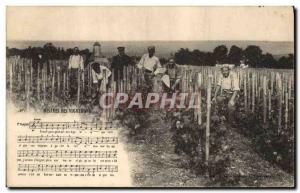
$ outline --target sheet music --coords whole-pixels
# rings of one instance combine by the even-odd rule
[[[10,172],[9,178],[18,179],[18,186],[48,186],[50,181],[57,186],[113,186],[117,181],[119,185],[130,186],[130,178],[128,170],[128,164],[123,165],[127,160],[121,140],[118,134],[120,128],[119,124],[99,118],[95,120],[95,116],[88,115],[83,121],[81,116],[55,114],[50,116],[34,113],[29,116],[29,113],[22,112],[15,115],[16,120],[8,120],[8,124],[10,136],[8,140],[9,147],[8,153],[11,160],[7,162]],[[125,180],[120,182],[120,178]]]

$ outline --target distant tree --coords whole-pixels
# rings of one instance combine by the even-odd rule
[[[228,50],[226,46],[224,45],[219,45],[221,46],[217,46],[213,51],[213,55],[216,61],[219,61],[220,63],[224,63],[227,57]]]
[[[211,52],[207,52],[205,58],[205,65],[212,66],[214,66],[216,64],[216,60],[214,55],[215,54]]]
[[[253,45],[249,45],[243,52],[244,56],[245,56],[246,60],[250,66],[251,67],[259,67],[260,61],[261,63],[262,55],[262,51],[260,47],[258,46]]]
[[[289,54],[286,58],[286,56],[281,57],[278,61],[279,65],[279,68],[283,68],[287,69],[290,68],[294,68],[294,56],[293,54]]]
[[[10,48],[8,51],[10,56],[21,55],[22,51],[20,49],[14,48]]]
[[[192,59],[192,64],[198,66],[205,65],[205,63],[206,53],[204,52],[199,51],[201,50],[195,49],[197,50],[193,50],[191,54],[192,56],[191,61]]]
[[[242,58],[243,50],[235,45],[233,45],[232,47],[231,45],[230,51],[229,51],[227,59],[228,63],[235,64],[235,65],[239,65]]]
[[[185,48],[187,49],[182,48],[176,52],[175,55],[175,62],[179,64],[191,64],[191,60],[192,56],[191,51],[190,53],[189,49]]]
[[[263,55],[262,54],[261,61],[262,62],[260,62],[258,67],[273,68],[278,68],[278,63],[274,58],[272,54],[268,53],[267,53]]]

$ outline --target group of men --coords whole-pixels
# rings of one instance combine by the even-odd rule
[[[178,90],[181,78],[180,69],[173,59],[170,59],[166,65],[162,68],[159,58],[155,56],[155,46],[148,46],[148,52],[143,55],[138,63],[135,65],[129,56],[125,52],[125,47],[117,47],[118,54],[112,58],[111,64],[108,59],[104,57],[101,51],[100,43],[95,43],[93,52],[92,59],[89,63],[92,72],[93,84],[98,93],[105,90],[111,79],[112,70],[114,74],[114,81],[123,79],[123,68],[126,66],[132,65],[142,70],[145,82],[145,83],[150,89],[150,92],[153,87],[153,79],[158,74],[163,74],[161,76],[163,87],[167,92]],[[224,102],[228,103],[229,108],[233,108],[235,106],[235,102],[238,95],[239,87],[239,82],[236,73],[232,71],[230,65],[226,64],[220,66],[221,72],[218,78],[217,86],[213,100],[217,102]],[[70,82],[70,93],[76,94],[77,80],[79,72],[84,69],[84,63],[83,58],[79,53],[78,47],[74,47],[74,53],[69,58]],[[117,87],[117,92],[120,90]]]
[[[125,52],[125,47],[121,47],[121,46],[117,48],[118,52],[117,56],[113,56],[111,63],[101,54],[97,53],[102,51],[96,48],[101,45],[95,42],[93,53],[87,67],[91,66],[91,71],[94,85],[98,90],[105,87],[110,81],[112,77],[112,71],[113,73],[114,81],[123,80],[123,70],[125,66],[135,66],[143,71],[144,78],[145,82],[149,88],[153,88],[153,81],[154,77],[158,74],[162,74],[168,76],[168,79],[164,79],[163,83],[165,87],[170,90],[174,90],[178,87],[180,79],[180,72],[178,67],[175,63],[173,59],[170,59],[167,65],[163,68],[158,57],[155,56],[155,46],[148,46],[148,53],[144,54],[141,58],[139,62],[135,65],[129,56]],[[70,80],[70,92],[72,95],[76,94],[78,72],[83,71],[84,67],[84,62],[83,58],[79,53],[78,47],[74,47],[74,52],[69,59],[69,66],[68,66],[70,74],[69,73]],[[120,88],[116,88],[118,92]]]

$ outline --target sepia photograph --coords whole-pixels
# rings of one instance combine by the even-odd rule
[[[295,10],[293,6],[108,6],[6,6],[6,187],[36,187],[165,188],[295,188],[296,170],[296,133],[295,122],[296,109],[295,33]]]

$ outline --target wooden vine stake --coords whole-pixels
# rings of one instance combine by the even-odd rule
[[[197,82],[197,98],[198,104],[197,115],[198,125],[201,125],[202,123],[202,111],[201,107],[202,103],[201,92],[202,81],[202,77],[201,73],[198,73]]]
[[[66,92],[66,72],[63,72],[63,96],[65,96]]]
[[[55,82],[55,78],[54,71],[53,69],[52,75],[51,88],[51,99],[53,102],[54,98],[54,92],[55,94],[54,90],[55,86],[54,88],[55,84],[54,86]]]
[[[68,89],[66,89],[69,94],[70,88],[69,85],[70,87],[69,82],[70,78],[69,75],[70,71],[69,73],[69,68],[66,73],[66,88]]]
[[[264,76],[263,79],[263,123],[266,123],[267,117],[267,83],[266,76]]]
[[[77,106],[79,106],[80,99],[80,95],[81,91],[80,93],[81,87],[81,72],[79,68],[78,71],[78,75],[77,73],[78,78],[77,76],[78,83],[77,87],[78,85],[77,92]]]
[[[255,111],[255,83],[256,75],[252,73],[252,113],[256,112]]]
[[[45,103],[46,93],[45,78],[45,67],[44,66],[46,65],[43,65],[42,72],[42,79],[43,93],[43,100]]]
[[[30,90],[33,90],[33,70],[32,65],[32,61],[30,58],[29,62],[30,60],[29,70],[30,68]]]
[[[211,75],[209,75],[208,80],[207,97],[207,113],[206,128],[205,137],[206,135],[205,140],[205,160],[207,165],[208,165],[209,155],[209,145],[210,129],[210,122],[211,106]]]
[[[91,71],[91,64],[88,64],[88,73],[87,74],[88,78],[87,76],[88,81],[87,79],[88,83],[88,94],[90,97],[91,93],[92,82]]]
[[[272,101],[272,97],[271,92],[273,91],[269,90],[268,95],[268,114],[269,112],[268,116],[269,120],[271,119],[272,111],[272,103],[271,105]]]
[[[244,77],[244,104],[245,112],[248,113],[248,109],[247,100],[248,96],[247,98],[247,75],[245,72]]]
[[[20,63],[18,63],[18,77],[17,75],[18,79],[18,90],[21,90],[22,74],[22,68],[21,70],[22,66],[23,59],[20,59]]]
[[[60,81],[61,75],[61,69],[60,62],[57,66],[57,93],[59,97],[61,93],[61,79]]]
[[[30,110],[29,109],[29,94],[30,82],[29,77],[30,79],[29,74],[30,76],[29,72],[30,74],[29,69],[29,65],[30,67],[29,60],[27,59],[25,59],[25,64],[24,68],[25,76],[25,85],[26,101],[26,111]]]
[[[277,81],[276,79],[277,85],[277,89],[278,105],[278,132],[279,134],[282,126],[282,82],[280,74],[277,73],[276,77]]]
[[[247,81],[248,85],[247,86],[248,90],[247,101],[248,101],[247,106],[248,104],[247,109],[250,108],[251,104],[251,86],[250,82],[251,84],[250,79],[250,72],[248,71],[247,77]]]
[[[286,131],[288,127],[288,121],[289,123],[288,119],[289,105],[288,106],[289,102],[289,94],[287,91],[285,94],[285,127]]]
[[[9,85],[10,90],[9,94],[13,93],[12,92],[13,82],[13,77],[12,79],[13,72],[14,60],[13,59],[15,58],[8,58],[8,62],[7,60],[9,67],[9,75],[10,81],[9,79],[10,87]]]
[[[37,68],[37,99],[40,100],[40,64],[38,61]]]
[[[292,77],[289,77],[288,88],[288,98],[290,101],[291,97],[291,92],[292,88],[291,90],[292,86]]]
[[[86,91],[85,90],[85,74],[83,70],[82,75],[82,92]]]

